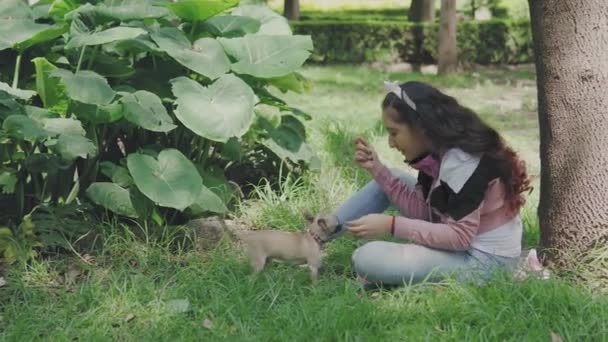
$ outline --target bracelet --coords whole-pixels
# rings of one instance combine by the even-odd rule
[[[392,216],[391,228],[391,232],[390,230],[392,236],[394,236],[395,226],[395,224],[396,216]]]

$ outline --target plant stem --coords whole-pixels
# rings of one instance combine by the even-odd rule
[[[81,49],[81,51],[77,66],[76,71],[77,73],[80,70],[81,66],[83,60],[86,47],[87,46],[83,46]]]
[[[24,185],[24,181],[23,179],[19,179],[16,186],[17,190],[18,207],[19,217],[20,218],[22,218],[24,213],[25,207],[24,209],[25,203],[25,196],[24,191],[25,193]]]
[[[209,154],[208,152],[207,160],[213,160],[214,156],[218,153],[218,145],[220,144],[214,143],[210,143],[209,146],[210,144]]]
[[[156,73],[157,69],[157,65],[155,56],[153,55],[152,57],[153,69]]]
[[[73,178],[77,178],[76,179],[72,188],[66,199],[65,204],[69,204],[76,198],[78,193],[79,193],[80,187],[80,176],[78,173],[77,168],[74,172]]]
[[[93,62],[101,46],[102,45],[99,45],[94,48],[87,65],[87,69],[89,69],[90,70],[92,68]]]
[[[20,67],[22,55],[20,52],[17,57],[14,71],[14,75],[13,79],[12,88],[17,88],[19,79]]]
[[[42,178],[43,182],[42,188],[40,196],[41,196],[41,202],[44,202],[45,200],[45,194],[48,182],[48,180],[50,176],[47,173],[47,177],[46,179]]]
[[[198,22],[198,21],[194,21],[192,24],[191,30],[190,33],[190,37],[192,41]]]
[[[211,146],[211,144],[209,140],[202,138],[201,139],[202,144],[198,158],[198,161],[204,168],[208,153]]]

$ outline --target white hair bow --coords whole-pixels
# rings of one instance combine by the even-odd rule
[[[385,89],[388,93],[392,93],[402,100],[409,106],[414,110],[416,110],[416,104],[412,101],[404,90],[400,87],[398,82],[392,81],[384,81],[384,85]]]

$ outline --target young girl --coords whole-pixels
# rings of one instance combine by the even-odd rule
[[[419,82],[395,83],[385,82],[387,94],[382,104],[384,124],[389,135],[389,146],[402,152],[408,165],[419,171],[417,178],[402,172],[387,169],[380,161],[374,149],[362,139],[356,139],[356,162],[373,176],[374,180],[352,196],[334,213],[344,229],[359,238],[373,238],[388,234],[412,243],[398,243],[383,241],[367,242],[353,253],[354,269],[362,283],[393,285],[439,279],[453,272],[461,279],[479,278],[498,268],[511,266],[521,252],[522,224],[519,212],[524,204],[523,192],[530,190],[529,181],[524,164],[496,131],[487,125],[471,110],[462,106],[453,98],[426,84]],[[399,209],[403,216],[396,217],[382,214],[390,204]]]

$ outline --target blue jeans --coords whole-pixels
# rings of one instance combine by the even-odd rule
[[[384,241],[373,241],[360,246],[353,254],[352,259],[355,272],[370,283],[389,285],[401,285],[405,283],[417,283],[423,281],[438,281],[449,275],[454,275],[458,280],[479,282],[488,277],[493,271],[512,267],[517,259],[494,255],[472,248],[466,251],[451,251],[435,249],[420,245],[408,243],[399,243]],[[342,225],[347,222],[372,213],[382,213],[392,204],[382,189],[375,181],[371,181],[360,190],[354,194],[334,213]],[[399,170],[392,170],[393,174],[398,177],[413,189],[416,183],[416,178]],[[407,217],[409,213],[403,212],[401,214]],[[343,229],[338,234],[344,233]]]

